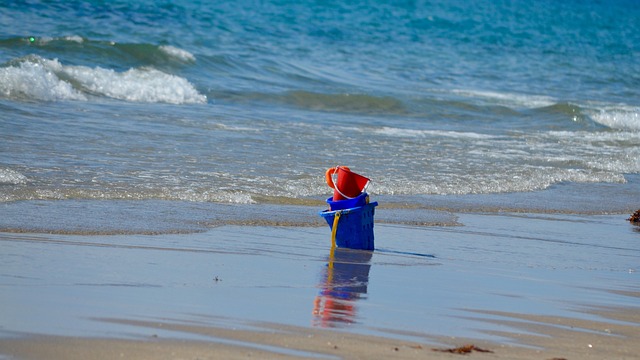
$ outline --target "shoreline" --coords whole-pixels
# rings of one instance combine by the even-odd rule
[[[0,220],[0,232],[17,233],[37,233],[71,235],[152,235],[202,233],[219,226],[259,226],[322,227],[326,224],[317,213],[327,208],[326,196],[297,199],[257,196],[251,203],[232,203],[200,202],[154,199],[127,200],[123,199],[37,199],[0,202],[4,215]],[[529,192],[486,194],[444,195],[381,195],[371,194],[372,200],[380,203],[376,210],[376,223],[435,227],[464,225],[457,220],[460,214],[507,214],[511,213],[561,215],[630,215],[640,207],[640,203],[634,203],[634,199],[640,199],[640,174],[625,174],[625,184],[595,183],[567,183],[555,184],[544,190]]]

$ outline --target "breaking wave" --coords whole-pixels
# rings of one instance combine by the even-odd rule
[[[51,60],[35,55],[31,55],[23,58],[11,61],[4,67],[0,68],[0,96],[11,99],[52,101],[61,100],[86,100],[92,96],[103,97],[134,102],[184,104],[192,104],[203,103],[207,101],[206,96],[200,94],[190,82],[184,78],[147,67],[133,68],[123,72],[98,67],[76,66],[64,65],[56,59]]]
[[[0,185],[21,185],[27,183],[27,177],[20,173],[16,171],[6,168],[0,168]]]
[[[590,110],[589,113],[595,122],[613,129],[623,130],[640,131],[640,108],[623,105],[618,106],[605,106],[598,109]]]

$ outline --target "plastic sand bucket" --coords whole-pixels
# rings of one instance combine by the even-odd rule
[[[360,195],[352,199],[347,199],[343,200],[333,201],[333,197],[330,197],[326,200],[330,207],[330,210],[338,210],[363,206],[369,203],[369,198],[367,192],[362,192]]]
[[[333,201],[352,199],[359,196],[363,192],[365,191],[370,182],[370,179],[353,172],[346,166],[335,166],[337,167],[329,168],[326,172],[326,181],[329,186],[334,189]],[[337,181],[334,177],[334,174],[337,178]]]
[[[332,230],[332,237],[335,231],[335,244],[337,247],[366,250],[374,250],[374,218],[375,208],[379,203],[374,202],[358,207],[332,211],[328,210],[319,213],[327,222]],[[336,216],[338,216],[338,222],[334,221]],[[334,223],[337,227],[334,231]]]

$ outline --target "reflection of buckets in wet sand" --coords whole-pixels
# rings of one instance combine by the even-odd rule
[[[374,252],[357,250],[342,248],[334,248],[328,259],[325,287],[323,294],[328,293],[335,297],[347,299],[359,299],[361,295],[366,294],[369,280],[370,262]]]
[[[325,327],[336,327],[343,323],[351,323],[355,321],[357,308],[356,301],[366,294],[369,279],[370,262],[373,252],[336,248],[332,248],[330,254],[323,281],[319,286],[322,289],[314,301],[314,325]]]
[[[327,222],[332,230],[332,237],[335,232],[335,245],[339,247],[355,249],[370,250],[374,250],[374,231],[373,233],[375,208],[378,204],[379,203],[375,202],[352,208],[336,210],[327,210],[319,213]],[[338,218],[336,222],[336,215]]]
[[[353,172],[346,166],[337,166],[329,169],[326,172],[326,181],[329,186],[334,189],[333,201],[336,201],[355,198],[365,191],[370,182],[368,178]],[[337,177],[337,180],[333,177]]]

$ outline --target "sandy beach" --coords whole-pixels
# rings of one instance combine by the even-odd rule
[[[501,313],[503,317],[513,319],[501,321],[504,325],[511,326],[514,330],[500,334],[519,341],[518,345],[489,342],[476,339],[434,338],[430,341],[409,341],[337,331],[331,331],[266,323],[247,324],[253,330],[216,327],[213,319],[208,323],[181,322],[173,320],[140,321],[120,319],[100,319],[106,323],[116,323],[135,326],[145,330],[149,334],[146,338],[132,339],[43,336],[32,336],[0,341],[2,352],[10,358],[31,359],[112,359],[117,358],[140,359],[238,359],[242,358],[279,359],[301,358],[330,359],[453,359],[465,354],[478,359],[637,359],[639,348],[637,342],[638,317],[637,309],[611,309],[607,311],[609,318],[601,321],[585,321],[574,319]],[[156,333],[169,331],[198,336],[199,340],[160,336]],[[621,318],[628,324],[621,324],[613,318]]]
[[[493,359],[634,359],[640,358],[638,263],[640,257],[639,228],[626,221],[626,215],[590,215],[495,213],[451,213],[457,225],[425,226],[376,223],[376,251],[370,252],[341,249],[331,252],[327,226],[218,226],[201,233],[177,234],[76,235],[32,233],[1,233],[0,357],[10,359],[84,359],[329,358],[333,359],[412,358],[448,359],[460,356],[447,351],[472,344],[470,357]]]

